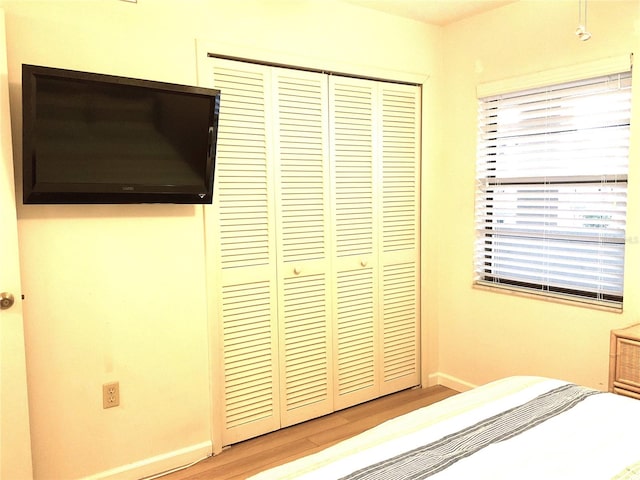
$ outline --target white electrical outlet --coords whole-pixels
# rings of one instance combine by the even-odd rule
[[[112,382],[103,385],[103,409],[119,406],[120,402],[119,382]]]

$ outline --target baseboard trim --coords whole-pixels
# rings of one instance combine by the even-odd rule
[[[461,392],[467,391],[473,389],[477,387],[477,385],[471,383],[450,375],[440,372],[436,372],[429,375],[429,385],[441,385],[452,389]]]
[[[129,464],[118,467],[86,477],[85,480],[129,480],[133,478],[144,479],[148,479],[155,478],[163,474],[174,471],[198,462],[212,455],[212,442],[208,441]]]

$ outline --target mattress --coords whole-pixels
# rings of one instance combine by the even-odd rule
[[[251,480],[293,479],[316,480],[344,479],[349,480],[390,480],[431,478],[435,480],[464,479],[617,479],[640,479],[640,401],[554,379],[526,376],[518,376],[499,380],[398,417],[317,453],[257,474]]]

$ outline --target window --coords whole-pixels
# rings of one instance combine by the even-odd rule
[[[627,180],[631,106],[631,72],[481,98],[479,102],[479,134],[477,166],[475,280],[477,284],[491,285],[618,307],[622,306],[623,290]]]

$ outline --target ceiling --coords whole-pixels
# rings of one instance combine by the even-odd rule
[[[494,9],[513,2],[514,0],[507,1],[483,0],[343,0],[349,3],[408,18],[423,22],[442,26],[479,13]]]

